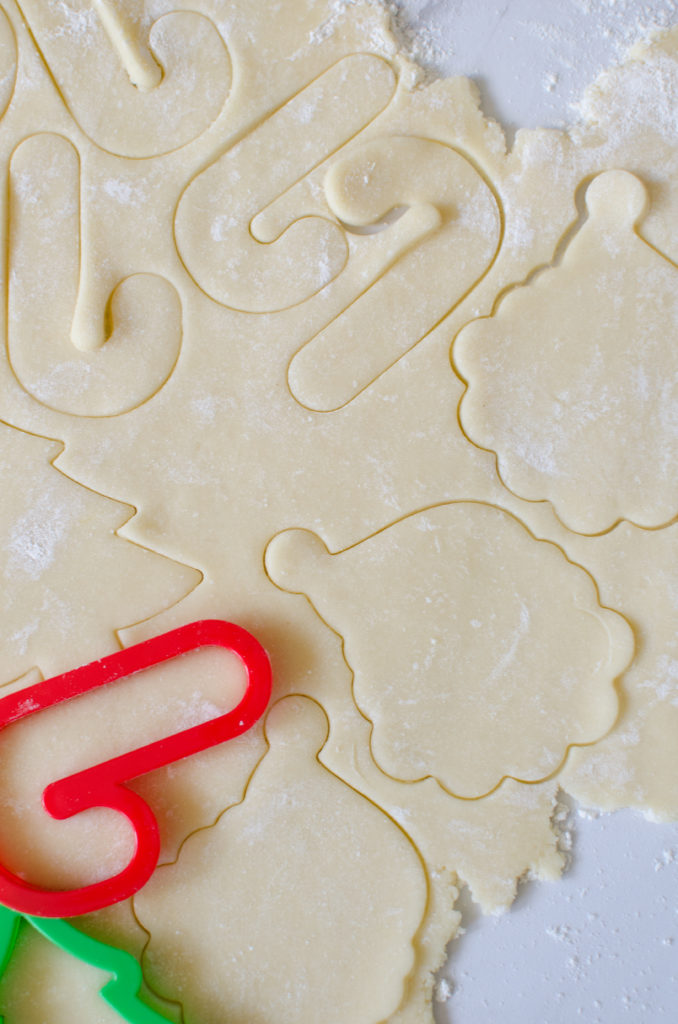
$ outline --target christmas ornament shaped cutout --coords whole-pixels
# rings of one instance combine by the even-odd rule
[[[453,345],[453,362],[468,386],[460,407],[461,425],[472,442],[497,454],[499,472],[506,485],[522,498],[551,501],[561,521],[573,531],[588,534],[603,533],[623,518],[646,529],[665,525],[678,514],[678,350],[675,343],[678,275],[675,265],[643,239],[635,229],[648,203],[645,187],[636,176],[620,169],[599,174],[589,185],[585,195],[588,218],[566,246],[561,260],[503,296],[493,315],[464,327]]]
[[[375,805],[326,769],[317,755],[328,735],[328,721],[322,708],[312,699],[296,696],[279,701],[267,715],[266,732],[270,747],[251,779],[243,802],[225,811],[215,826],[191,835],[174,864],[162,867],[135,900],[135,912],[150,936],[143,963],[145,976],[156,991],[181,999],[186,1019],[211,1024],[275,1021],[284,1024],[317,1019],[329,1024],[379,1024],[397,1010],[416,959],[416,938],[426,910],[428,889],[425,871],[417,850],[397,824]],[[221,924],[214,916],[214,906],[221,907]]]
[[[593,580],[551,543],[535,541],[521,522],[499,508],[470,501],[434,507],[406,518],[342,552],[331,554],[317,535],[301,529],[279,534],[268,547],[265,564],[271,577],[283,589],[306,594],[321,617],[344,638],[344,655],[354,673],[354,697],[361,712],[372,722],[372,753],[380,768],[395,779],[412,782],[433,776],[452,795],[473,799],[489,794],[507,775],[524,782],[539,782],[558,770],[570,745],[594,742],[607,732],[618,714],[613,681],[628,664],[634,648],[630,629],[622,617],[599,605]]]

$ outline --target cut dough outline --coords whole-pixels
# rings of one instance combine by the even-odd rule
[[[502,485],[512,496],[530,505],[548,505],[559,526],[571,533],[584,537],[601,537],[610,533],[623,523],[651,532],[661,530],[678,522],[678,513],[665,522],[657,525],[643,525],[621,516],[604,529],[590,533],[575,531],[563,521],[552,501],[547,498],[530,498],[520,494],[510,487],[502,473],[499,453],[494,449],[485,447],[470,437],[464,426],[461,411],[462,405],[471,385],[457,364],[454,354],[454,349],[457,338],[471,324],[492,320],[498,312],[504,300],[515,291],[528,287],[543,274],[560,266],[569,244],[589,219],[584,198],[587,188],[605,171],[588,174],[577,185],[574,198],[578,214],[561,235],[556,244],[550,261],[541,263],[529,271],[523,278],[505,285],[494,298],[490,311],[486,314],[464,322],[456,331],[450,343],[449,354],[451,369],[464,387],[456,408],[456,422],[465,440],[475,448],[492,456],[496,474]],[[678,269],[678,264],[641,234],[636,221],[632,232],[658,256]],[[642,212],[637,219],[642,220]]]
[[[416,853],[426,884],[426,901],[419,926],[412,938],[413,962],[410,974],[402,980],[402,995],[399,1010],[407,996],[407,982],[415,975],[422,957],[418,943],[423,933],[431,907],[431,882],[426,862],[415,841],[400,823],[383,807],[378,804],[369,796],[344,779],[324,763],[320,755],[330,736],[331,726],[330,717],[320,701],[306,693],[291,691],[270,704],[262,722],[257,726],[263,733],[265,748],[254,764],[244,785],[241,798],[223,808],[210,823],[194,829],[182,840],[171,860],[159,861],[156,870],[177,865],[185,845],[199,834],[209,832],[216,827],[227,812],[244,804],[254,776],[271,749],[271,743],[267,734],[266,725],[269,714],[279,705],[288,700],[299,700],[311,702],[322,712],[327,724],[327,733],[322,747],[313,756],[321,768],[364,800],[390,821]],[[184,1014],[183,1003],[171,994],[164,993],[159,985],[154,985],[148,978],[144,969],[147,950],[152,940],[152,933],[139,918],[136,907],[136,896],[131,896],[129,903],[134,920],[146,937],[139,959],[145,986],[159,999],[177,1003]]]
[[[72,121],[89,142],[102,152],[114,157],[138,161],[149,161],[178,152],[182,149],[195,143],[210,129],[223,113],[233,91],[234,80],[233,67],[234,63],[228,46],[213,20],[202,12],[181,8],[161,14],[152,24],[149,33],[159,21],[172,15],[185,13],[194,14],[203,19],[211,28],[221,44],[231,73],[230,84],[218,114],[198,134],[176,146],[161,151],[139,156],[121,154],[105,146],[84,129],[71,106],[45,53],[40,45],[29,18],[24,11],[22,0],[15,0],[18,14],[34,49],[56,93]],[[132,83],[127,70],[118,50],[101,18],[97,10],[95,15],[101,22],[103,31],[109,43],[115,58],[120,64],[132,89],[137,90],[137,86]],[[157,87],[161,85],[165,76],[165,70],[156,57],[153,47],[149,45],[149,54],[158,65],[162,74]]]
[[[499,233],[495,250],[491,261],[482,273],[450,307],[413,342],[374,377],[344,402],[331,409],[320,409],[307,405],[295,392],[290,382],[291,367],[298,355],[310,345],[331,325],[340,321],[343,315],[380,283],[405,255],[426,245],[429,239],[438,229],[415,242],[403,251],[399,251],[376,278],[354,296],[348,305],[324,324],[293,353],[288,362],[286,374],[287,387],[294,401],[309,412],[324,415],[344,409],[361,395],[372,387],[402,359],[408,356],[411,352],[443,323],[446,318],[463,304],[491,271],[501,253],[505,234],[505,213],[499,190],[480,163],[469,153],[460,146],[429,136],[398,135],[392,132],[383,135],[385,139],[402,137],[419,139],[426,142],[434,142],[458,155],[472,167],[488,189],[495,201],[499,222]],[[373,135],[368,142],[378,141],[383,136]],[[350,231],[351,227],[338,220],[339,225]],[[336,152],[327,161],[330,169],[332,160],[336,158]],[[326,287],[330,289],[335,282],[331,281]],[[435,200],[431,198],[430,203],[435,208]]]
[[[292,226],[307,220],[323,220],[329,225],[343,229],[339,221],[333,218],[329,208],[327,214],[305,214],[288,224],[275,239],[265,242],[257,238],[252,227],[253,221],[314,173],[332,160],[381,117],[389,107],[398,91],[400,80],[397,65],[381,54],[369,51],[353,50],[340,56],[272,108],[267,110],[243,129],[228,140],[226,146],[218,148],[210,154],[208,161],[196,172],[180,191],[172,213],[172,236],[177,256],[183,269],[194,286],[210,301],[247,316],[264,317],[298,307],[313,299],[334,282],[323,285],[310,295],[278,310],[252,310],[240,309],[222,302],[209,293],[196,277],[184,258],[177,235],[177,222],[179,208],[188,191],[202,174],[213,169],[219,161],[308,89],[317,84],[324,76],[352,58],[369,58],[380,62],[391,70],[394,77],[394,87],[387,104],[362,124],[360,128],[331,151],[306,169],[302,175],[270,200],[250,218],[247,227],[249,237],[261,247],[276,243]],[[347,261],[337,276],[340,277]]]
[[[35,401],[60,417],[86,419],[112,418],[125,415],[152,400],[162,389],[174,373],[180,358],[183,345],[183,305],[177,286],[163,275],[149,271],[129,272],[119,279],[109,294],[105,307],[100,312],[99,322],[106,333],[102,343],[91,351],[86,345],[76,346],[72,339],[78,321],[85,321],[82,328],[89,334],[96,331],[82,307],[87,305],[87,281],[82,269],[88,267],[87,246],[83,241],[84,232],[82,194],[83,188],[81,155],[73,140],[58,132],[42,132],[29,135],[19,141],[8,157],[8,192],[12,193],[11,176],[13,160],[20,150],[34,141],[55,141],[68,147],[69,156],[74,158],[78,173],[77,191],[78,199],[78,236],[76,246],[78,252],[79,278],[67,344],[72,345],[74,356],[91,354],[92,359],[106,358],[106,346],[118,331],[113,323],[112,330],[106,330],[111,321],[111,308],[129,281],[136,283],[142,279],[160,282],[176,302],[178,316],[176,352],[164,368],[156,384],[152,385],[146,397],[119,402],[117,410],[103,413],[73,411],[56,402],[50,403],[38,396],[30,386],[23,381],[12,355],[10,304],[11,276],[11,243],[13,234],[11,205],[8,201],[6,211],[5,252],[6,282],[4,300],[4,317],[5,327],[4,350],[7,363],[20,388]],[[126,332],[121,344],[134,337],[133,333]]]
[[[510,517],[517,524],[537,543],[547,544],[556,549],[569,565],[584,573],[592,586],[596,601],[600,608],[612,614],[624,623],[632,638],[630,656],[611,681],[617,706],[617,714],[607,730],[593,741],[568,744],[560,761],[550,773],[542,778],[529,780],[518,778],[510,774],[504,774],[492,788],[476,796],[463,796],[452,791],[435,776],[428,774],[416,779],[404,779],[396,777],[382,767],[374,754],[372,738],[375,726],[373,721],[363,710],[355,696],[355,671],[346,657],[344,636],[325,619],[309,596],[303,591],[286,590],[272,579],[266,566],[266,552],[269,546],[277,537],[294,530],[309,532],[305,526],[290,526],[275,534],[270,540],[264,552],[264,570],[271,584],[283,592],[302,597],[306,600],[320,620],[340,641],[342,657],[351,678],[351,698],[358,712],[370,727],[369,754],[372,762],[381,774],[400,785],[415,786],[431,780],[452,798],[470,803],[476,803],[497,792],[505,783],[512,781],[520,785],[537,786],[555,779],[562,771],[569,758],[570,750],[595,746],[615,729],[621,709],[621,694],[620,683],[623,676],[635,659],[636,643],[636,631],[624,614],[602,603],[598,583],[586,567],[572,560],[562,546],[555,541],[538,537],[516,514],[494,503],[477,500],[458,499],[453,501],[444,501],[417,509],[392,521],[370,534],[341,549],[333,550],[327,545],[321,535],[317,534],[331,556],[341,555],[384,533],[392,527],[423,513],[436,509],[459,505],[476,505],[491,508]]]

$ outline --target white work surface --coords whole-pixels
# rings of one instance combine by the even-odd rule
[[[481,917],[465,893],[462,900],[466,933],[450,945],[450,959],[440,974],[435,1012],[437,1024],[659,1024],[678,1021],[678,825],[654,824],[631,812],[588,818],[574,811],[571,820],[573,843],[571,868],[558,883],[524,883],[511,911],[497,918]],[[510,144],[517,127],[562,126],[577,115],[570,107],[601,69],[619,61],[625,49],[649,27],[678,23],[677,0],[400,0],[401,20],[414,35],[411,49],[426,63],[447,74],[469,74],[480,86],[485,111],[505,125]]]
[[[450,959],[440,975],[439,997],[451,992],[446,1002],[435,1005],[438,1024],[609,1024],[674,1024],[678,1018],[678,825],[657,825],[627,811],[595,818],[573,817],[574,844],[571,867],[557,883],[528,882],[522,885],[512,910],[498,917],[481,917],[469,899],[461,899],[466,933],[450,944]]]

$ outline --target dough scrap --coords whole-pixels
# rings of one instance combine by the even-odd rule
[[[226,1017],[235,1024],[296,1023],[301,1020],[321,1019],[329,1024],[378,1024],[397,1009],[415,957],[415,939],[426,908],[427,884],[423,864],[406,834],[379,809],[327,771],[316,756],[327,735],[328,723],[320,707],[307,699],[291,697],[271,708],[265,724],[270,748],[251,779],[243,803],[226,811],[212,830],[195,834],[184,844],[176,864],[162,868],[135,901],[136,912],[151,936],[144,960],[147,978],[166,995],[181,997],[187,1017],[209,1024],[219,1024]]]
[[[497,452],[499,470],[507,486],[529,500],[549,499],[570,530],[591,534],[605,531],[624,518],[645,527],[659,527],[678,515],[678,411],[678,356],[674,345],[678,267],[639,237],[634,229],[646,206],[646,190],[639,179],[626,171],[616,170],[600,174],[586,189],[587,220],[567,244],[561,260],[502,298],[494,315],[466,326],[454,341],[453,360],[469,386],[460,406],[461,425],[474,443]]]
[[[568,562],[556,547],[533,541],[522,525],[498,508],[461,502],[424,510],[337,554],[330,554],[318,536],[304,531],[285,532],[273,540],[265,555],[268,574],[283,589],[306,593],[322,618],[343,636],[346,659],[355,673],[353,691],[360,710],[373,723],[371,749],[381,770],[406,782],[433,776],[452,794],[469,799],[487,795],[508,775],[522,781],[540,781],[558,769],[571,745],[594,742],[611,728],[618,713],[614,682],[633,657],[633,638],[625,620],[598,606],[592,579]]]

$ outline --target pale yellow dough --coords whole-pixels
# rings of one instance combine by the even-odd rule
[[[3,196],[6,355],[0,362],[2,682],[19,687],[201,616],[230,619],[251,630],[270,652],[275,682],[267,745],[263,724],[243,738],[134,782],[159,817],[166,868],[130,903],[79,923],[142,957],[161,992],[184,1002],[190,1024],[227,1019],[233,997],[248,1020],[317,1024],[319,1007],[338,1024],[431,1024],[433,975],[460,920],[454,903],[461,883],[488,912],[509,906],[522,874],[556,878],[564,863],[551,822],[560,784],[598,807],[634,806],[664,818],[678,814],[675,730],[675,524],[649,533],[676,513],[673,473],[662,473],[672,422],[658,416],[651,443],[634,430],[581,458],[565,437],[566,472],[551,491],[539,471],[526,489],[503,471],[518,451],[493,454],[466,421],[466,404],[489,377],[468,370],[469,392],[450,361],[467,377],[465,337],[501,325],[505,311],[571,275],[599,283],[611,256],[598,243],[596,188],[632,196],[623,230],[617,211],[602,218],[658,299],[643,315],[666,319],[678,248],[678,148],[675,140],[678,35],[643,48],[586,94],[582,123],[571,132],[521,131],[508,155],[500,128],[482,117],[473,85],[463,78],[426,84],[399,51],[380,4],[326,0],[193,0],[185,12],[171,0],[4,0],[0,27],[0,161],[10,184]],[[115,815],[97,811],[70,822],[51,822],[39,805],[45,782],[235,703],[243,677],[205,654],[43,715],[1,736],[3,857],[42,884],[72,885],[119,868],[129,855],[130,837]],[[9,1024],[112,1020],[96,993],[101,979],[25,931],[18,958],[0,985],[0,1009]],[[441,537],[448,565],[474,571],[469,620],[455,636],[469,660],[453,691],[423,671],[429,630],[419,611],[439,578],[435,630],[450,643],[446,611],[460,596],[433,555]],[[288,593],[286,541],[311,533],[325,571],[301,572],[295,593]],[[653,375],[675,373],[675,355],[659,322],[652,321]],[[490,748],[479,693],[488,674],[501,739]],[[436,698],[408,715],[408,666]],[[294,1010],[278,977],[291,960],[310,987],[294,992]],[[465,748],[445,750],[439,700]],[[382,673],[396,670],[401,705],[388,706]],[[395,731],[411,723],[418,743],[395,755]],[[577,222],[576,193],[589,180],[590,221]],[[543,443],[544,408],[536,389],[532,441]],[[482,596],[473,559],[500,584]],[[486,648],[470,632],[496,615]],[[382,745],[378,716],[401,715]],[[205,953],[207,937],[224,934],[218,957]],[[607,386],[607,337],[595,380]],[[643,219],[632,200],[643,187],[650,197]],[[532,702],[521,709],[516,664]],[[429,739],[431,748],[418,767],[412,750]],[[520,628],[523,604],[539,638]],[[278,865],[295,875],[276,887]],[[504,377],[506,415],[516,409]],[[570,701],[561,686],[573,674]]]

